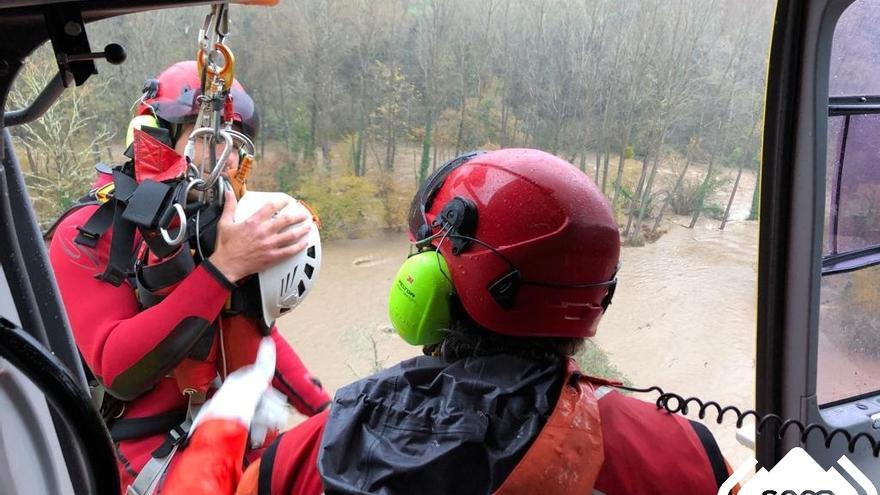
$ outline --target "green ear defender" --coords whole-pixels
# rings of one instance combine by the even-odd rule
[[[125,144],[126,148],[130,146],[134,139],[134,129],[140,129],[145,126],[148,127],[160,127],[158,120],[154,115],[141,115],[134,117],[130,122],[126,134],[126,140]]]
[[[392,325],[403,339],[411,345],[428,345],[440,342],[443,338],[442,329],[448,328],[451,320],[450,314],[449,299],[454,290],[448,274],[447,264],[438,251],[426,251],[409,257],[400,268],[393,282],[389,296],[389,314]]]

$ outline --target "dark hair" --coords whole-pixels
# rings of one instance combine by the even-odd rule
[[[433,346],[426,347],[425,354],[439,354],[443,359],[450,360],[506,353],[533,359],[542,359],[551,358],[564,359],[578,354],[583,348],[585,338],[557,337],[514,337],[493,332],[477,324],[464,310],[457,298],[453,297],[451,303],[452,323],[445,333],[444,340]]]

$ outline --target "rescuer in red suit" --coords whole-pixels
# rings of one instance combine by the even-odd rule
[[[123,245],[125,264],[117,266],[119,275],[114,278],[110,269],[115,222],[100,233],[90,232],[90,221],[111,195],[119,195],[121,179],[140,187],[148,178],[159,182],[178,173],[175,167],[187,166],[181,155],[199,111],[200,75],[193,60],[172,65],[154,79],[148,81],[137,111],[140,123],[134,131],[128,167],[100,174],[90,197],[73,208],[54,226],[49,255],[77,345],[87,367],[103,387],[116,408],[108,421],[117,449],[123,494],[151,458],[167,454],[181,434],[180,426],[186,419],[188,407],[204,400],[226,375],[242,365],[252,363],[262,335],[269,335],[277,347],[277,361],[272,383],[300,413],[311,416],[323,410],[330,403],[328,395],[273,325],[265,329],[251,295],[243,287],[261,270],[306,249],[305,239],[309,228],[303,215],[275,215],[285,204],[267,204],[246,222],[233,223],[236,196],[227,190],[222,211],[217,211],[211,255],[161,274],[169,281],[154,292],[148,291],[134,275],[144,272],[143,268],[171,264],[191,251],[188,246],[164,258],[145,247],[141,234],[134,235],[131,249]],[[230,90],[234,107],[234,129],[253,137],[259,126],[254,102],[236,80]],[[239,153],[230,153],[223,176],[231,176],[239,167]],[[197,145],[195,161],[208,151]]]

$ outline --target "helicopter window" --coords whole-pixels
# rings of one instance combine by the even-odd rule
[[[880,66],[880,30],[876,29],[880,16],[875,2],[858,1],[851,5],[841,17],[834,34],[831,58],[824,231],[819,337],[817,393],[820,404],[864,395],[880,389],[880,298],[880,167],[880,97]]]

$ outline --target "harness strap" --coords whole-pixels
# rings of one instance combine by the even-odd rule
[[[113,204],[113,235],[108,263],[106,268],[99,278],[118,287],[127,278],[132,262],[132,251],[134,243],[135,231],[135,225],[122,219],[127,203],[134,193],[138,185],[133,179],[122,170],[116,169],[112,172],[115,187],[114,194],[114,200],[105,204]]]
[[[96,246],[100,236],[104,234],[113,222],[115,202],[109,201],[100,205],[99,207],[83,226],[77,226],[78,234],[74,241],[78,244],[93,248]],[[67,216],[63,215],[59,221]],[[54,226],[49,230],[54,230]]]
[[[707,455],[716,482],[716,486],[721,487],[730,475],[729,475],[726,463],[717,443],[708,428],[703,424],[692,420],[688,420],[700,441]]]
[[[145,261],[149,253],[145,252],[140,262],[135,265],[135,280],[138,300],[142,307],[147,308],[154,306],[163,300],[168,289],[181,281],[195,269],[195,262],[188,245],[182,245],[177,252],[170,257],[157,263],[147,265]]]
[[[193,392],[188,394],[188,406],[185,420],[180,424],[174,427],[169,431],[163,444],[153,451],[150,458],[126,490],[126,495],[150,495],[154,494],[160,482],[163,478],[175,454],[183,447],[199,409],[206,399],[205,395]]]
[[[138,418],[125,418],[116,420],[110,428],[111,439],[115,442],[119,442],[132,439],[141,438],[172,430],[183,423],[186,419],[186,414],[183,410],[178,410],[153,416]]]
[[[125,210],[125,204],[120,201],[114,201],[113,236],[111,242],[110,253],[106,269],[98,278],[118,287],[126,280],[130,272],[132,264],[131,260],[136,228],[134,224],[123,220],[122,216]]]
[[[192,423],[192,419],[188,419],[173,429],[169,433],[164,443],[155,451],[126,491],[126,495],[153,495],[161,479],[168,468],[174,456],[186,438]]]
[[[178,252],[160,262],[142,266],[140,270],[140,275],[143,283],[149,288],[156,290],[169,287],[179,282],[195,269],[195,262],[189,247],[185,245],[180,248]]]
[[[162,212],[172,189],[169,185],[151,180],[147,179],[138,185],[130,199],[127,202],[127,207],[122,217],[125,220],[149,229],[154,229],[158,227],[160,213]]]

